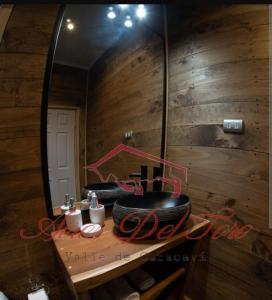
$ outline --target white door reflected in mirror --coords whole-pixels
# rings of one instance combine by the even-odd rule
[[[49,109],[48,112],[47,137],[48,161],[49,180],[51,196],[52,206],[57,207],[63,205],[65,194],[69,194],[72,198],[76,196],[75,160],[75,129],[76,115],[75,111],[67,109]]]

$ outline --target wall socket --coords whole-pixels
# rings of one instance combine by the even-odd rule
[[[229,133],[242,133],[244,129],[244,124],[243,120],[235,119],[225,119],[223,124],[223,128],[224,132]]]

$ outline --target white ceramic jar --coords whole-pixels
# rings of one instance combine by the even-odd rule
[[[82,221],[82,217],[81,210],[77,209],[73,210],[71,210],[65,213],[65,217],[67,228],[70,232],[79,232],[81,227],[82,227],[83,223]]]
[[[105,209],[104,205],[100,204],[97,206],[99,207],[93,208],[91,206],[89,210],[91,223],[98,224],[101,226],[103,226],[105,221]]]

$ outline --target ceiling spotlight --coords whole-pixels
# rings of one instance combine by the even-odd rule
[[[74,28],[74,24],[70,22],[70,23],[67,24],[68,31],[69,29],[71,32]]]
[[[119,7],[122,9],[126,9],[128,6],[128,4],[119,4]]]
[[[126,16],[126,21],[125,19],[124,25],[128,28],[132,27],[133,25],[133,23],[130,16]]]
[[[138,7],[136,11],[136,13],[137,17],[141,19],[145,17],[146,15],[146,11],[144,7],[144,5],[140,4],[142,5],[138,5]]]
[[[116,16],[115,12],[114,12],[112,7],[109,7],[109,11],[107,15],[109,19],[114,19]]]
[[[69,23],[71,22],[71,19],[66,19],[66,22]]]

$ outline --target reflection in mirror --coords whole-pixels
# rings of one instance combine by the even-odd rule
[[[108,157],[99,165],[99,169],[86,169],[87,165],[94,165],[97,161],[121,144],[161,157],[162,150],[163,94],[164,76],[163,11],[161,5],[129,5],[125,7],[118,5],[67,5],[65,9],[52,69],[48,103],[47,143],[48,147],[48,168],[52,206],[55,214],[61,214],[60,206],[64,203],[66,193],[76,199],[77,205],[87,197],[88,191],[96,191],[100,202],[105,205],[111,207],[115,200],[123,194],[129,193],[129,189],[123,189],[117,182],[126,182],[134,191],[139,180],[144,179],[141,187],[145,190],[159,189],[158,183],[152,181],[153,177],[160,174],[160,163],[123,150]]]

